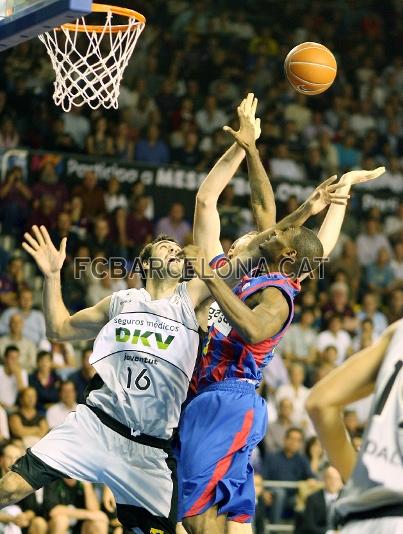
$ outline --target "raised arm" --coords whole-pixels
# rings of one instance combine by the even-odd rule
[[[318,237],[322,243],[324,250],[324,257],[329,256],[333,250],[338,240],[345,215],[346,209],[346,205],[331,204],[324,220],[318,233]],[[351,171],[343,175],[340,179],[339,183],[344,185],[337,191],[342,195],[349,195],[351,187],[354,185],[375,179],[385,172],[385,167],[380,167],[371,171],[362,170]]]
[[[338,469],[345,481],[351,476],[356,460],[356,454],[343,421],[343,410],[345,406],[357,400],[364,398],[373,392],[377,375],[381,365],[390,340],[397,327],[403,327],[403,321],[401,320],[391,325],[377,341],[371,346],[366,348],[347,360],[344,364],[333,371],[313,387],[307,401],[306,406],[322,444],[327,452],[331,464]]]
[[[195,213],[194,217],[193,236],[194,243],[204,249],[210,259],[222,253],[222,249],[220,241],[220,222],[217,208],[217,204],[219,197],[234,175],[245,156],[245,151],[238,143],[234,143],[217,162],[202,183],[196,196]],[[253,111],[254,136],[260,136],[260,120],[255,121],[254,115],[256,107],[252,111],[253,98],[253,94],[249,94],[247,99],[243,100],[238,109],[238,113],[241,108],[250,115]]]
[[[44,276],[43,299],[43,307],[46,324],[46,334],[50,339],[61,341],[94,339],[100,330],[109,319],[109,307],[111,297],[106,297],[95,306],[82,310],[71,316],[66,308],[62,298],[60,273],[66,254],[66,237],[62,241],[59,250],[55,248],[45,227],[33,226],[32,231],[33,235],[25,232],[24,236],[25,240],[21,246],[33,257]]]
[[[255,115],[257,104],[257,100],[251,92],[246,99],[246,104],[238,108],[238,115],[240,122],[240,128],[237,132],[225,125],[224,130],[231,134],[239,146],[246,154],[248,169],[248,175],[251,192],[251,204],[256,225],[259,232],[276,225],[276,207],[273,190],[268,176],[265,170],[262,162],[255,142],[257,138],[255,134]],[[252,101],[251,114],[249,111],[249,102]]]

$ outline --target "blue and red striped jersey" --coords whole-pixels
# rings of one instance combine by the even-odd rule
[[[209,328],[208,335],[204,343],[202,354],[194,373],[191,386],[191,390],[193,394],[200,391],[211,383],[222,381],[228,378],[239,378],[253,380],[258,384],[262,378],[262,370],[272,358],[274,349],[284,335],[294,316],[294,300],[300,291],[300,284],[283,274],[278,272],[267,274],[260,274],[254,270],[248,275],[243,277],[239,284],[233,288],[233,292],[243,301],[255,293],[269,287],[277,287],[289,303],[289,315],[287,321],[276,335],[259,343],[251,344],[244,341],[226,319],[216,303],[210,308],[209,317]]]

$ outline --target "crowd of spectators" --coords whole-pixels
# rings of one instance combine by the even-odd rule
[[[315,180],[358,167],[372,168],[382,163],[388,170],[381,180],[393,186],[393,195],[403,192],[403,64],[402,55],[403,19],[399,2],[387,1],[380,6],[374,2],[283,2],[280,10],[274,1],[263,17],[258,2],[234,2],[199,0],[193,2],[156,0],[150,5],[139,2],[138,10],[144,8],[149,22],[122,82],[119,111],[74,109],[66,115],[54,106],[51,99],[53,70],[41,44],[32,40],[0,55],[0,151],[21,146],[152,164],[175,164],[203,171],[208,170],[229,144],[221,126],[233,121],[235,106],[250,89],[260,98],[258,112],[263,122],[259,150],[271,179]],[[89,363],[90,345],[53,343],[47,340],[36,267],[17,245],[24,231],[34,224],[45,224],[56,244],[67,236],[67,256],[63,274],[63,297],[70,312],[89,306],[116,290],[142,286],[136,273],[121,279],[101,258],[122,257],[131,262],[145,243],[161,232],[172,235],[183,245],[191,240],[191,222],[185,219],[185,207],[178,201],[166,207],[166,216],[156,221],[153,200],[142,182],[135,182],[127,195],[115,177],[100,186],[96,174],[89,170],[80,184],[71,189],[62,182],[51,157],[42,164],[37,182],[26,181],[19,166],[10,168],[0,184],[0,442],[0,474],[4,474],[23,451],[61,421],[83,399],[84,389],[95,372]],[[403,203],[386,218],[377,207],[359,216],[350,210],[337,247],[321,276],[306,280],[296,306],[296,318],[266,371],[262,394],[268,399],[270,428],[254,459],[258,503],[255,529],[261,534],[263,522],[295,521],[299,533],[326,533],[328,504],[339,495],[342,484],[338,474],[328,463],[303,405],[312,386],[352,354],[372,343],[403,311]],[[74,532],[122,532],[114,514],[114,504],[108,489],[65,479],[0,513],[0,532],[32,534]],[[294,92],[284,79],[282,63],[289,48],[307,39],[327,44],[336,54],[340,71],[333,87],[322,96],[307,98]],[[251,211],[238,205],[232,187],[227,188],[219,201],[225,251],[233,239],[250,229]],[[347,408],[345,423],[358,449],[369,412],[370,398]],[[299,487],[263,489],[262,479],[297,482]],[[94,263],[84,264],[80,277],[73,277],[76,257],[92,259]],[[285,205],[279,205],[279,216],[294,210],[298,201],[292,196]],[[103,277],[93,277],[95,267]]]

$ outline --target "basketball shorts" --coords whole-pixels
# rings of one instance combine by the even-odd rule
[[[255,495],[251,455],[253,450],[264,437],[267,429],[267,410],[266,403],[255,391],[255,385],[239,380],[229,379],[208,387],[189,403],[182,414],[179,432],[179,519],[201,514],[211,507],[217,505],[219,514],[226,514],[228,520],[244,523],[250,522],[255,512]]]
[[[399,534],[403,533],[403,517],[384,517],[380,518],[376,518],[350,522],[343,527],[340,531],[340,534],[362,534],[366,533],[375,534]]]
[[[33,487],[37,489],[61,477],[106,484],[113,492],[117,505],[117,515],[122,524],[130,531],[140,534],[158,533],[167,534],[174,534],[177,515],[177,495],[176,462],[172,454],[169,441],[148,437],[153,446],[138,442],[125,436],[106,425],[88,406],[80,404],[76,411],[69,414],[64,423],[54,429],[30,449],[25,456],[15,463],[12,470],[18,473]],[[160,447],[161,443],[167,444],[164,448]]]

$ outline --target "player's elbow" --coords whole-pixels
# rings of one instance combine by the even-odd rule
[[[305,408],[307,412],[311,419],[315,419],[321,416],[326,407],[324,402],[320,395],[316,391],[312,391],[309,395],[305,403]]]
[[[255,344],[259,343],[265,339],[262,335],[261,331],[257,328],[253,327],[254,328],[246,328],[244,331],[242,336],[245,342],[249,344]]]
[[[211,208],[216,206],[217,202],[217,198],[213,198],[212,195],[198,192],[196,196],[196,208],[199,209],[206,209]]]

